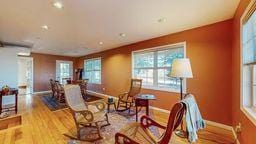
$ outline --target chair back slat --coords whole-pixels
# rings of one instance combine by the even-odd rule
[[[138,94],[140,93],[142,85],[142,79],[133,79],[132,78],[131,83],[129,94],[129,97],[133,97]]]
[[[180,103],[176,103],[171,110],[171,112],[169,116],[167,127],[164,134],[161,139],[160,138],[159,144],[165,144],[169,143],[170,139],[172,135],[173,131],[175,131],[179,125],[180,125],[182,120],[183,120],[183,116],[185,112],[185,103],[184,105],[181,101]]]
[[[67,85],[64,87],[66,103],[68,104],[69,108],[73,110],[74,111],[78,111],[87,109],[87,107],[82,97],[81,91],[79,85]]]

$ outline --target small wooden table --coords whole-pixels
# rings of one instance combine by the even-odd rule
[[[112,102],[107,102],[107,107],[108,105],[107,110],[109,114],[110,111],[110,106],[113,105],[114,106],[114,110],[116,110],[116,105],[114,101]]]
[[[17,114],[17,110],[18,100],[18,89],[14,88],[9,88],[11,89],[7,92],[6,92],[1,89],[0,90],[0,115],[2,113],[4,109],[9,109],[14,108],[16,114]],[[10,95],[14,95],[15,97],[15,106],[11,107],[5,108],[2,107],[2,100],[3,96],[9,96]]]
[[[149,100],[156,100],[156,97],[154,95],[150,94],[138,94],[135,98],[136,114],[136,123],[138,120],[138,107],[145,107],[146,109],[146,115],[149,116]]]

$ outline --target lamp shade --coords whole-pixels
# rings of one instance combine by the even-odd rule
[[[181,58],[183,59],[174,59],[173,62],[172,66],[171,71],[168,75],[170,77],[185,78],[192,78],[193,76],[191,67],[190,62],[190,60],[186,58]]]

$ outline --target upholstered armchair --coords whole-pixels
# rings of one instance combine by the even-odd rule
[[[129,110],[129,114],[130,113],[131,107],[135,106],[134,105],[135,100],[134,99],[135,96],[140,93],[141,88],[142,84],[142,80],[140,79],[132,79],[131,82],[131,84],[129,92],[125,92],[125,93],[119,95],[118,98],[117,111],[122,111],[120,112],[124,111]]]
[[[98,123],[106,122],[104,126],[109,125],[108,117],[107,112],[105,109],[105,104],[103,101],[99,101],[87,103],[84,102],[79,85],[66,85],[64,88],[66,102],[72,114],[77,130],[77,139],[81,140],[90,141],[90,142],[98,140],[102,138],[100,130],[102,126],[98,125],[100,124]],[[89,139],[81,139],[81,135],[80,133],[81,129],[87,127],[96,128],[98,137],[97,138]]]
[[[167,126],[163,126],[158,123],[147,116],[142,116],[140,120],[140,123],[136,122],[128,124],[117,133],[115,135],[115,144],[164,144],[168,144],[172,135],[173,131],[179,126],[182,120],[184,112],[185,112],[185,105],[182,103],[176,103],[173,107],[169,116]],[[153,134],[152,135],[151,131],[148,129],[153,126],[154,126],[158,128],[164,129],[164,133],[158,138]]]

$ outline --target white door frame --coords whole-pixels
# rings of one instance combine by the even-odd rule
[[[31,93],[35,92],[34,91],[34,88],[33,90],[34,86],[34,71],[33,68],[34,68],[33,64],[34,66],[33,61],[33,57],[28,57],[18,56],[18,59],[23,59],[31,61],[31,80],[30,84],[31,88]]]
[[[70,77],[72,81],[73,79],[73,61],[70,61],[66,60],[68,61],[64,60],[56,60],[56,80],[60,80],[58,79],[59,77],[59,67],[60,63],[69,63],[71,67],[70,68]]]

